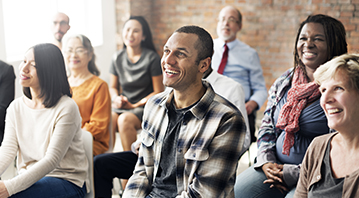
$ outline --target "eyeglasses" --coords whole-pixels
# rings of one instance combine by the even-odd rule
[[[63,27],[64,26],[68,25],[68,22],[66,21],[53,21],[54,26],[58,25],[58,24]]]
[[[227,22],[231,24],[239,23],[239,21],[233,18],[232,17],[227,19],[223,17],[224,18],[219,18],[218,21],[222,23],[223,23]]]
[[[75,54],[79,55],[83,55],[88,52],[86,51],[88,50],[83,49],[79,48],[81,49],[77,49],[74,51],[71,49],[64,51],[65,54],[70,55],[74,53]]]

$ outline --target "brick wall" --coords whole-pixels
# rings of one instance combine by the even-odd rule
[[[359,0],[116,0],[118,32],[118,47],[122,48],[121,35],[121,30],[124,22],[129,15],[141,15],[145,16],[149,23],[153,34],[155,44],[159,54],[162,54],[162,48],[165,42],[175,29],[184,25],[198,25],[204,28],[210,32],[213,38],[217,38],[216,29],[217,18],[220,10],[226,5],[232,5],[238,8],[241,12],[243,16],[243,28],[238,34],[238,38],[257,50],[261,61],[267,88],[269,88],[276,78],[285,70],[293,66],[293,54],[295,38],[299,23],[305,19],[309,14],[316,14],[320,13],[329,15],[340,20],[344,25],[347,31],[347,41],[349,45],[349,52],[357,53],[359,48]]]

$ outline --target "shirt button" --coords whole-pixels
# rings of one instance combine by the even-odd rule
[[[193,157],[196,157],[196,154],[193,154]]]
[[[319,180],[321,177],[319,174],[316,178]]]

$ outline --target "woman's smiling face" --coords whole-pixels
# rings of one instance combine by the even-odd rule
[[[325,35],[324,29],[322,24],[311,22],[304,25],[300,33],[297,44],[297,50],[299,58],[304,65],[306,69],[309,68],[314,70],[324,63],[328,60],[328,48]]]

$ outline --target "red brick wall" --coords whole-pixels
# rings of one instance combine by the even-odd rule
[[[347,41],[349,45],[349,52],[357,52],[359,48],[359,13],[356,9],[359,5],[359,0],[117,0],[117,6],[118,36],[120,37],[124,15],[126,19],[130,14],[135,15],[144,15],[150,24],[157,50],[161,55],[163,45],[174,30],[184,25],[198,25],[204,28],[210,32],[213,38],[217,38],[216,29],[217,19],[219,11],[226,5],[232,5],[238,8],[241,12],[243,16],[243,28],[238,34],[238,38],[257,50],[261,61],[267,88],[269,88],[276,78],[285,70],[293,66],[293,52],[296,33],[300,22],[304,20],[309,14],[316,14],[320,13],[329,15],[340,20],[344,25],[347,31]],[[121,39],[118,39],[119,48],[122,46]],[[128,5],[130,9],[123,9]]]

